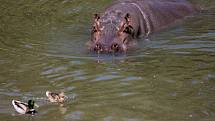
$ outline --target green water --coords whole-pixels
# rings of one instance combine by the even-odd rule
[[[215,13],[215,9],[203,12],[197,16],[189,18],[183,23],[177,26],[153,35],[147,40],[140,40],[138,48],[130,51],[125,55],[112,56],[112,55],[99,55],[90,54],[86,49],[85,44],[89,39],[92,14],[98,12],[112,1],[106,0],[23,0],[0,0],[0,97],[0,121],[90,121],[215,121]],[[11,103],[12,99],[26,101],[33,98],[40,106],[37,110],[39,112],[36,116],[20,115],[16,113]],[[46,90],[58,92],[63,91],[69,98],[65,103],[64,107],[48,102],[45,95]],[[210,2],[200,0],[199,3],[210,5]]]

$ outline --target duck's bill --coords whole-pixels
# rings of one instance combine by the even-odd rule
[[[34,106],[38,108],[39,106],[39,105],[35,103]]]

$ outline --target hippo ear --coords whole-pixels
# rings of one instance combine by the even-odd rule
[[[129,13],[127,13],[124,18],[125,18],[127,24],[130,24],[131,20],[131,17]]]
[[[100,15],[98,14],[94,14],[94,23],[93,27],[92,32],[96,32],[101,31],[100,22],[99,23]]]
[[[100,15],[96,13],[95,15],[94,13],[94,17],[95,21],[98,21],[100,19]]]

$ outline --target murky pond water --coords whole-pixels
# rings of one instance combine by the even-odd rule
[[[138,48],[123,55],[114,56],[110,55],[94,55],[87,52],[85,44],[89,39],[89,33],[92,14],[98,11],[110,2],[109,0],[40,0],[36,1],[32,0],[22,0],[16,1],[10,0],[0,0],[0,90],[0,121],[50,121],[54,120],[61,121],[67,120],[94,121],[215,121],[215,13],[215,9],[203,12],[199,15],[188,19],[183,23],[177,26],[153,35],[147,40],[140,40]],[[37,110],[39,112],[36,116],[20,115],[16,113],[11,104],[11,99],[16,99],[26,101],[33,98],[40,106]],[[52,104],[47,101],[45,93],[48,89],[55,92],[64,91],[69,98],[63,107],[56,104]]]

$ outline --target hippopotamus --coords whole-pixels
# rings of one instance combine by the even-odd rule
[[[107,7],[103,13],[99,14],[95,14],[94,16],[91,33],[91,40],[87,42],[88,48],[92,51],[100,53],[106,52],[111,53],[120,52],[124,52],[133,46],[137,38],[143,37],[147,37],[151,34],[158,31],[162,30],[177,22],[183,20],[187,16],[193,15],[193,14],[198,12],[198,8],[196,6],[185,0],[117,0]]]

